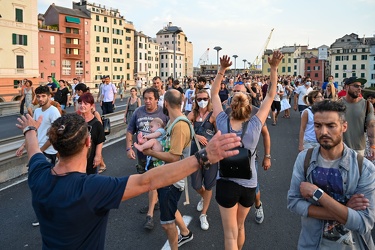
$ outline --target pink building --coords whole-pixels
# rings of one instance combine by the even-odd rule
[[[319,61],[318,56],[311,54],[306,54],[305,57],[305,76],[310,77],[312,81],[312,82],[316,83],[317,82],[321,83],[324,82],[325,62],[324,60],[320,60]]]

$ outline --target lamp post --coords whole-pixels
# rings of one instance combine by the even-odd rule
[[[173,39],[173,50],[174,54],[173,67],[173,78],[176,79],[176,36],[179,32],[180,33],[184,31],[180,28],[176,26],[168,26],[166,31],[172,33]]]
[[[236,60],[238,56],[239,55],[233,55],[234,59],[234,65],[235,67],[234,76],[236,76]]]
[[[223,49],[219,46],[215,46],[217,47],[213,47],[215,48],[213,49],[217,51],[217,73],[219,69],[219,51]]]
[[[245,59],[243,59],[244,65],[244,72],[246,68],[246,64],[247,60]]]

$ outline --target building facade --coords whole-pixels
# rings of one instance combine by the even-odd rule
[[[8,0],[6,1],[1,1],[1,7],[2,9],[0,21],[0,26],[2,38],[0,40],[0,64],[0,102],[13,101],[20,99],[20,90],[18,82],[26,78],[29,79],[35,83],[38,76],[38,34],[37,11],[37,0],[26,1],[18,0]]]

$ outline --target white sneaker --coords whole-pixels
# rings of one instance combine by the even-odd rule
[[[261,224],[263,222],[264,218],[264,214],[263,210],[262,203],[261,203],[259,208],[257,209],[255,206],[255,221],[259,224]]]
[[[204,201],[202,197],[201,199],[197,205],[197,211],[201,212],[203,209],[203,201]]]
[[[207,220],[207,215],[205,214],[201,214],[199,218],[200,220],[202,230],[208,230],[209,226],[209,224]]]

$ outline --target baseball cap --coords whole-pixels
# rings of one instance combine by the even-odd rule
[[[356,76],[352,76],[354,77],[347,78],[344,83],[346,85],[352,84],[352,83],[356,82],[360,82],[362,85],[366,83],[367,81],[368,80],[361,78],[357,78]]]

